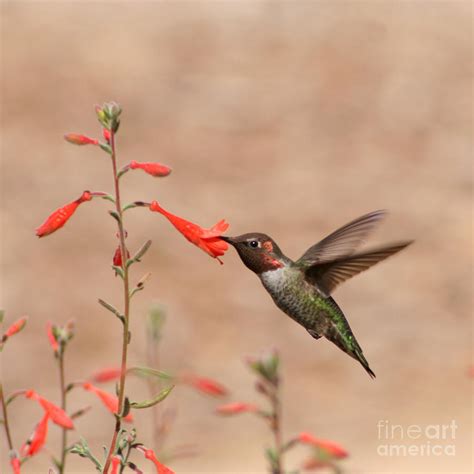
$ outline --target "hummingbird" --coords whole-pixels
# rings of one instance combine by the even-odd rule
[[[235,248],[245,266],[257,275],[279,309],[306,329],[313,338],[319,339],[323,336],[360,363],[371,377],[375,379],[375,373],[371,370],[360,346],[356,339],[344,314],[331,295],[338,285],[410,245],[414,241],[405,241],[358,252],[356,251],[368,235],[386,214],[384,210],[378,210],[362,216],[341,227],[308,249],[298,260],[294,261],[285,255],[271,237],[263,233],[248,233],[235,237],[221,236],[220,238]]]

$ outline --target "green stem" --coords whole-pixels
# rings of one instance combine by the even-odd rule
[[[272,470],[272,474],[283,474],[283,464],[282,460],[283,454],[282,440],[281,427],[281,405],[279,397],[278,389],[278,385],[274,386],[274,391],[271,397],[272,409],[272,430],[274,438],[276,461],[275,465]]]
[[[64,359],[64,353],[65,345],[62,343],[58,354],[59,362],[60,389],[61,391],[61,408],[66,412],[66,395],[67,395],[65,382]],[[63,428],[62,433],[61,456],[59,468],[59,474],[63,474],[65,471],[65,465],[67,453],[67,429]]]
[[[6,435],[9,448],[10,451],[14,450],[13,449],[13,445],[10,432],[6,405],[4,396],[3,387],[1,383],[0,384],[0,397],[3,414],[4,427]]]
[[[112,456],[113,456],[118,435],[121,429],[121,414],[123,410],[125,394],[125,382],[127,362],[127,356],[129,340],[129,320],[130,306],[129,283],[129,272],[126,264],[127,260],[127,250],[125,242],[125,232],[123,224],[123,211],[121,205],[119,180],[117,170],[117,166],[115,144],[115,133],[111,130],[110,146],[112,151],[111,156],[113,169],[115,196],[116,212],[119,217],[118,221],[118,229],[121,253],[122,260],[123,276],[124,313],[122,344],[121,371],[118,396],[118,411],[116,419],[114,433],[110,445],[106,462],[102,473],[107,473],[109,468]]]

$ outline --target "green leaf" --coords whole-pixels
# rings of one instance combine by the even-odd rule
[[[0,324],[4,323],[3,322],[5,313],[4,310],[0,310]]]
[[[129,266],[134,263],[136,262],[140,262],[140,260],[145,254],[151,246],[152,242],[151,240],[147,240],[140,248],[131,259],[127,261],[127,266]]]
[[[125,397],[124,401],[124,405],[122,413],[122,418],[125,418],[130,412],[131,405],[128,397]]]
[[[274,449],[272,448],[268,448],[265,450],[265,454],[270,463],[272,467],[276,467],[278,464],[278,455]]]
[[[159,370],[147,367],[137,366],[139,367],[133,367],[128,369],[126,373],[132,373],[139,376],[146,377],[156,377],[161,379],[170,380],[174,378],[174,377],[167,373]]]
[[[109,303],[104,300],[100,299],[98,299],[99,304],[100,304],[105,308],[111,312],[116,316],[124,323],[125,319],[123,315],[113,306]],[[114,269],[120,267],[113,267]]]
[[[116,211],[109,211],[109,213],[119,224],[121,220],[120,217]]]
[[[123,279],[124,277],[124,273],[122,268],[118,266],[112,265],[112,269]]]
[[[112,149],[110,145],[103,143],[99,143],[100,148],[104,151],[110,155],[112,155]]]
[[[169,387],[164,389],[160,391],[157,395],[157,396],[152,399],[147,400],[140,402],[132,402],[131,401],[130,406],[135,409],[142,409],[151,407],[161,402],[166,399],[169,394],[170,394],[174,387],[175,386],[171,386]]]
[[[112,196],[107,194],[107,195],[102,196],[102,199],[107,200],[115,204],[115,200]]]
[[[138,292],[143,290],[144,288],[144,286],[140,286],[142,287],[136,287],[129,292],[129,297],[131,298]]]
[[[102,471],[102,466],[99,460],[91,453],[89,448],[85,439],[81,437],[79,442],[72,446],[69,450],[70,453],[77,454],[81,457],[90,459],[95,465],[97,470]]]

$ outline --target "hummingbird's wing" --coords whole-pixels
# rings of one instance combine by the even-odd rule
[[[360,217],[350,222],[329,235],[318,243],[309,248],[299,259],[296,264],[304,267],[311,266],[318,263],[322,263],[332,261],[339,258],[352,255],[357,248],[361,245],[367,236],[384,216],[386,212],[382,210],[378,210]]]
[[[305,271],[305,276],[308,283],[312,284],[327,298],[339,284],[360,273],[381,261],[410,245],[413,241],[402,242],[352,255],[324,263],[319,263],[308,267]]]

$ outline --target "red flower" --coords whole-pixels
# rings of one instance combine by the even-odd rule
[[[121,458],[118,456],[116,455],[112,457],[111,462],[111,467],[112,469],[111,474],[117,474],[119,473],[119,469],[121,462]]]
[[[69,134],[64,135],[65,140],[73,144],[78,145],[86,145],[90,144],[94,145],[98,145],[98,141],[99,140],[90,138],[84,135],[71,133]]]
[[[69,417],[64,410],[56,405],[40,396],[33,390],[29,390],[24,394],[27,398],[35,400],[39,402],[45,412],[54,423],[64,428],[69,429],[74,429],[73,421]]]
[[[8,338],[16,334],[22,330],[25,326],[27,322],[28,318],[26,315],[15,322],[11,325],[9,327],[4,334],[1,342],[5,342]]]
[[[114,254],[113,261],[113,265],[119,267],[123,267],[122,262],[122,256],[121,252],[120,245],[119,245],[116,250]],[[130,256],[130,254],[127,248],[127,260]]]
[[[333,457],[341,459],[348,457],[348,452],[339,445],[334,442],[317,438],[312,435],[304,432],[299,434],[298,439],[301,443],[311,445],[321,449],[325,451]]]
[[[141,169],[152,176],[157,177],[164,177],[168,176],[171,172],[171,168],[165,165],[159,163],[149,162],[143,162],[141,163],[134,160],[129,163],[130,169]]]
[[[44,416],[36,426],[32,434],[27,442],[22,446],[20,451],[22,456],[33,456],[42,448],[45,443],[47,435],[48,429],[49,413],[45,412]]]
[[[117,396],[111,394],[95,386],[88,382],[84,382],[82,386],[86,390],[96,394],[97,397],[99,398],[109,411],[115,414],[118,412],[118,400]],[[130,422],[134,419],[130,412],[123,420]]]
[[[223,386],[217,382],[209,378],[200,377],[193,375],[186,375],[181,377],[182,382],[190,385],[196,389],[206,394],[219,397],[220,396],[224,396],[228,394],[228,390]]]
[[[222,263],[218,257],[225,254],[229,245],[218,237],[228,229],[229,225],[225,220],[221,220],[210,229],[205,229],[193,223],[172,214],[165,210],[154,200],[149,206],[150,210],[154,212],[158,212],[165,216],[173,225],[186,239],[203,250],[212,257],[216,258]]]
[[[121,368],[108,368],[97,372],[92,375],[91,380],[92,380],[97,383],[102,383],[106,382],[120,379],[121,373]]]
[[[145,448],[144,446],[140,446],[136,448],[145,455],[145,458],[151,460],[155,466],[157,474],[176,474],[172,470],[158,461],[155,454],[153,450]]]
[[[63,226],[70,218],[74,213],[79,205],[84,202],[92,200],[93,195],[88,191],[84,191],[80,198],[70,203],[69,203],[53,212],[45,221],[41,226],[36,229],[36,234],[39,238],[50,234],[54,232]]]
[[[225,415],[231,415],[243,413],[248,412],[254,412],[258,411],[258,407],[256,405],[242,402],[235,402],[219,406],[216,410],[218,414]]]
[[[20,471],[21,462],[20,461],[17,457],[14,457],[10,459],[10,463],[14,474],[21,474]]]
[[[57,353],[59,350],[59,345],[55,335],[54,336],[53,327],[51,323],[52,322],[48,322],[46,327],[47,333],[48,338],[51,346],[54,352]]]
[[[107,128],[103,128],[102,131],[103,136],[107,143],[110,143],[111,139],[111,132]]]

